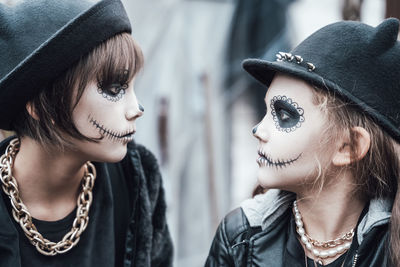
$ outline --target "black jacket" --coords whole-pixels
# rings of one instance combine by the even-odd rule
[[[166,221],[166,206],[161,177],[156,159],[146,148],[131,142],[128,146],[128,153],[122,161],[117,163],[95,163],[96,169],[107,172],[107,177],[112,177],[109,182],[113,193],[114,212],[115,222],[123,222],[114,225],[114,232],[120,232],[118,228],[125,224],[128,230],[125,237],[115,237],[124,239],[125,247],[115,248],[124,250],[122,259],[116,259],[115,265],[127,267],[140,266],[147,267],[154,266],[167,267],[172,266],[173,247]],[[4,192],[0,189],[0,267],[20,267],[18,230],[12,222],[12,218],[7,210],[5,201],[9,200],[1,196]],[[9,138],[0,144],[0,151],[2,155],[9,140]],[[90,220],[87,228],[84,233],[90,230]],[[123,202],[130,202],[121,209]]]
[[[253,267],[261,266],[266,267],[272,267],[289,266],[291,267],[304,266],[304,260],[294,264],[288,262],[285,256],[288,237],[288,228],[291,218],[291,210],[289,206],[272,221],[264,230],[261,226],[250,226],[249,222],[242,208],[235,209],[224,218],[218,228],[211,247],[205,266],[210,267],[218,266]],[[388,228],[387,217],[384,223],[376,223],[367,230],[360,245],[354,240],[352,246],[355,248],[349,250],[350,254],[346,256],[344,267],[378,267],[389,266],[387,263],[387,252],[386,241],[388,233]],[[356,234],[353,239],[358,239]]]

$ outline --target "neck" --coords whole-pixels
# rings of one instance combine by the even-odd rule
[[[301,213],[307,234],[313,238],[320,241],[325,241],[335,239],[354,228],[355,228],[359,217],[367,201],[357,194],[353,193],[354,188],[352,173],[344,171],[341,177],[334,178],[336,182],[327,186],[320,192],[297,192],[298,207]]]
[[[25,137],[21,139],[20,149],[16,156],[14,166],[12,171],[15,178],[17,180],[21,198],[24,203],[33,217],[38,219],[52,221],[61,219],[70,213],[76,207],[76,200],[80,191],[80,186],[81,180],[84,174],[84,167],[85,161],[71,151],[62,151],[58,148],[50,146],[45,148],[37,142],[30,138]]]

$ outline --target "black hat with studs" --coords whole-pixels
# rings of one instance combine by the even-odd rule
[[[12,130],[12,122],[20,111],[24,108],[27,102],[44,89],[71,66],[81,57],[89,52],[100,43],[121,32],[131,32],[131,27],[128,17],[120,0],[67,0],[63,1],[45,0],[17,0],[13,5],[0,4],[0,129]]]
[[[243,62],[243,68],[255,78],[264,85],[269,86],[276,72],[287,74],[301,79],[317,87],[333,91],[345,99],[357,105],[362,111],[367,113],[387,132],[400,143],[400,42],[398,41],[399,21],[393,18],[388,18],[375,28],[362,23],[351,21],[342,21],[325,26],[311,35],[289,53],[281,52],[277,53],[277,60],[273,62],[257,59],[248,59]]]

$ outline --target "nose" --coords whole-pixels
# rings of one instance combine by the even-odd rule
[[[265,117],[262,121],[255,126],[254,126],[252,130],[253,136],[259,140],[259,141],[264,142],[268,142],[269,138],[269,136],[267,128],[265,126]]]
[[[127,107],[125,112],[125,116],[127,120],[133,120],[138,118],[142,116],[144,112],[144,109],[142,105],[138,103],[138,101],[136,95],[132,92],[133,97],[128,98],[127,103]]]

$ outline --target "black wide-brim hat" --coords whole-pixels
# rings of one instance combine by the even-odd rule
[[[83,56],[104,41],[121,32],[131,32],[131,26],[127,15],[122,4],[119,0],[105,0],[101,1],[85,0],[67,0],[63,1],[45,0],[24,0],[10,6],[0,3],[0,129],[12,130],[12,122],[20,111],[24,108],[27,102],[50,84]]]
[[[359,22],[343,21],[328,25],[312,34],[289,53],[281,52],[277,53],[277,61],[273,62],[257,59],[248,59],[243,62],[243,68],[255,78],[264,85],[269,86],[274,76],[278,72],[299,78],[313,85],[323,89],[330,90],[359,107],[361,111],[367,113],[387,132],[398,142],[400,142],[400,44],[397,40],[399,27],[399,21],[393,18],[384,20],[377,28]]]

